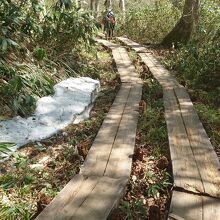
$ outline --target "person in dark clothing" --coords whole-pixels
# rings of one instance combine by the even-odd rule
[[[115,24],[115,16],[112,10],[110,9],[109,9],[103,18],[103,22],[102,22],[104,27],[103,30],[106,34],[106,39],[109,40],[107,39],[111,40],[114,36]]]

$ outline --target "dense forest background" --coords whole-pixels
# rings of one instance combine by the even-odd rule
[[[115,11],[117,19],[117,34],[126,36],[145,44],[161,44],[175,48],[168,56],[166,62],[169,68],[177,70],[182,82],[197,90],[201,96],[207,97],[208,102],[216,101],[219,93],[219,40],[220,34],[219,3],[215,1],[188,1],[197,4],[196,15],[189,17],[183,13],[191,13],[193,6],[184,12],[185,2],[176,0],[164,1],[118,1],[107,1],[103,2],[97,1],[86,2],[65,0],[56,1],[30,0],[25,1],[5,0],[0,3],[1,28],[0,37],[0,81],[1,85],[0,90],[1,95],[0,102],[1,107],[0,115],[14,115],[19,114],[23,116],[30,114],[34,109],[37,98],[51,93],[53,84],[66,75],[74,75],[93,74],[94,70],[89,70],[85,60],[81,59],[85,51],[90,53],[92,49],[93,37],[101,20],[102,13],[106,7],[111,7]],[[180,22],[179,33],[171,33],[170,42],[167,35],[175,26],[182,14],[185,18],[193,20],[185,22],[191,25],[185,26]],[[92,14],[90,9],[95,10]],[[185,36],[181,40],[180,36]]]

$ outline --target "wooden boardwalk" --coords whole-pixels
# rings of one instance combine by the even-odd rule
[[[184,219],[189,220],[220,220],[220,163],[214,150],[194,108],[186,89],[177,82],[174,77],[172,77],[168,70],[165,69],[152,54],[147,51],[146,48],[126,38],[119,38],[119,40],[137,52],[142,61],[146,64],[153,75],[163,87],[165,114],[168,132],[170,151],[172,163],[174,183],[174,188],[170,208],[169,219],[173,219],[180,220]]]
[[[112,209],[123,195],[125,187],[129,179],[131,169],[132,159],[135,143],[136,130],[139,114],[139,103],[142,93],[142,81],[139,79],[134,66],[129,58],[125,48],[103,40],[97,40],[102,44],[110,49],[116,64],[122,83],[121,87],[116,97],[112,106],[105,119],[87,156],[80,173],[73,178],[35,220],[99,220],[106,219]]]

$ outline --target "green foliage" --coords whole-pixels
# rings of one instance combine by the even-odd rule
[[[38,60],[39,60],[39,61],[44,59],[46,56],[46,51],[42,48],[37,47],[37,49],[36,47],[33,53],[34,57]]]
[[[129,201],[122,201],[119,207],[125,214],[125,219],[129,220],[133,220],[134,218],[137,219],[135,215],[138,214],[136,215],[142,216],[146,216],[146,210],[145,206],[142,201],[143,200],[138,200],[140,201],[137,201],[133,203],[129,203]]]
[[[0,142],[0,160],[4,158],[4,156],[2,156],[3,154],[8,155],[6,154],[10,152],[10,147],[12,147],[16,144],[13,143],[5,142]]]
[[[220,21],[219,17],[220,9],[218,5],[212,1],[202,1],[200,19],[198,29],[193,35],[191,41],[187,45],[182,47],[179,49],[167,59],[166,63],[169,67],[178,71],[178,76],[187,86],[204,94],[205,92],[207,95],[207,100],[202,101],[213,103],[220,104],[218,97],[220,90],[220,51]]]
[[[212,143],[215,148],[219,150],[220,148],[220,144],[219,146],[220,140],[220,114],[219,109],[213,108],[213,106],[206,105],[201,103],[197,103],[195,106],[197,113],[198,111],[199,116],[203,122],[204,125]]]
[[[27,220],[31,219],[31,205],[30,205],[25,201],[22,200],[18,202],[14,202],[9,200],[6,195],[3,195],[2,201],[0,205],[0,219],[5,220]],[[23,217],[20,217],[21,216]]]
[[[168,33],[170,29],[174,26],[180,15],[180,11],[170,3],[166,1],[166,3],[156,6],[153,4],[145,4],[138,7],[131,8],[127,11],[126,16],[125,23],[121,22],[122,18],[119,18],[119,21],[117,23],[117,31],[119,35],[125,35],[129,38],[142,43],[158,43],[162,40],[166,33]]]
[[[54,82],[51,76],[45,74],[45,72],[39,69],[33,65],[18,65],[13,68],[10,67],[6,64],[2,64],[0,67],[0,78],[4,79],[5,83],[0,87],[0,91],[1,97],[8,106],[12,109],[15,114],[19,114],[23,116],[29,114],[34,110],[36,101],[37,98],[43,96],[53,93],[53,86]]]
[[[166,155],[167,151],[167,149],[163,147],[166,146],[168,141],[167,136],[166,124],[163,112],[164,112],[163,105],[163,99],[162,101],[163,94],[161,86],[154,80],[150,79],[146,80],[143,88],[144,90],[143,95],[144,93],[143,99],[146,100],[147,105],[147,109],[146,110],[142,116],[140,121],[139,124],[139,129],[146,135],[142,136],[141,143],[147,146],[149,146],[148,145],[153,147],[153,154],[158,157],[159,157],[165,153]]]
[[[150,197],[154,197],[158,196],[158,194],[162,191],[166,190],[168,187],[172,185],[172,183],[170,181],[170,177],[169,173],[165,172],[163,173],[163,177],[161,178],[157,176],[153,173],[150,172],[145,175],[148,177],[148,181],[152,182],[154,182],[150,184],[147,190],[147,195]]]
[[[29,114],[34,110],[36,102],[38,98],[52,93],[54,83],[70,75],[76,76],[75,68],[79,70],[77,72],[93,75],[95,71],[91,71],[82,54],[89,51],[93,42],[92,37],[96,30],[93,17],[86,11],[77,9],[74,5],[72,0],[61,0],[51,7],[45,13],[43,5],[38,1],[34,0],[30,0],[18,2],[15,0],[4,0],[0,2],[0,15],[1,19],[0,34],[0,106],[5,105],[10,108],[13,114],[19,114],[24,117]],[[64,68],[62,75],[58,75],[58,70]],[[79,65],[81,59],[84,59],[85,64]]]

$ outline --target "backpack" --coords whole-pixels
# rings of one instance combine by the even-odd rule
[[[111,12],[109,13],[108,13],[107,17],[108,17],[111,24],[115,24],[115,17],[113,13]]]
[[[109,17],[110,23],[115,24],[115,20],[114,16],[110,15]]]

